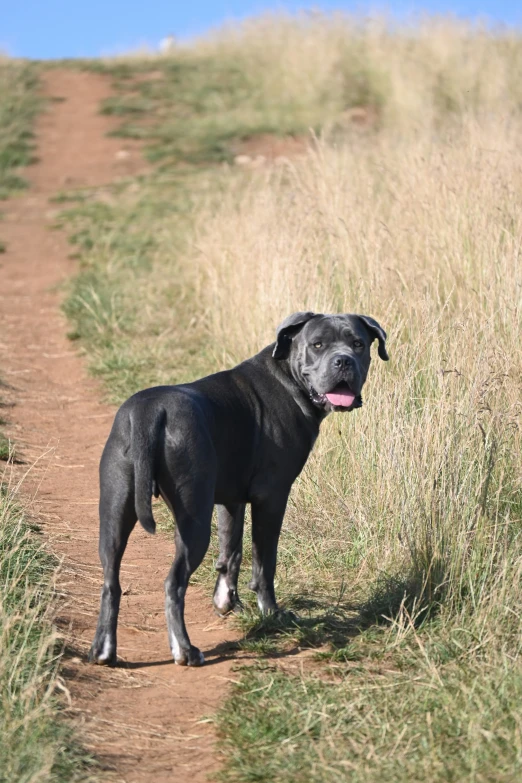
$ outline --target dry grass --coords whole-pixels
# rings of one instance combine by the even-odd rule
[[[120,94],[106,102],[104,111],[127,118],[120,134],[148,140],[150,159],[162,161],[164,165],[232,160],[237,141],[264,133],[299,135],[328,128],[341,139],[357,125],[374,131],[393,130],[410,134],[427,129],[436,134],[449,120],[469,114],[507,118],[518,114],[522,105],[522,40],[515,31],[493,29],[441,17],[420,18],[407,23],[381,17],[357,18],[342,14],[328,16],[317,14],[268,15],[225,28],[185,45],[175,46],[167,55],[127,56],[81,64],[114,75]]]
[[[2,598],[0,605],[0,781],[23,783],[93,780],[89,773],[88,758],[75,743],[72,730],[61,714],[64,686],[58,675],[60,644],[52,622],[54,598],[53,584],[57,563],[49,553],[20,505],[19,488],[2,483],[0,487],[0,583]]]
[[[191,266],[198,301],[206,313],[217,368],[238,361],[273,339],[274,327],[288,312],[301,309],[367,312],[388,328],[392,361],[386,366],[375,360],[361,413],[330,418],[293,496],[292,531],[297,562],[306,582],[312,571],[319,582],[343,579],[346,566],[356,566],[357,579],[371,580],[376,571],[401,570],[418,554],[444,560],[455,585],[460,582],[482,525],[489,536],[509,535],[519,523],[521,482],[519,417],[522,356],[519,342],[521,273],[519,259],[522,222],[520,211],[522,158],[517,141],[519,128],[467,120],[437,144],[428,136],[406,139],[392,135],[335,149],[320,143],[305,161],[258,175],[247,190],[233,188],[217,214],[204,216]]]
[[[359,18],[340,13],[331,15],[312,13],[295,16],[280,13],[253,19],[222,29],[187,46],[174,48],[166,59],[214,59],[222,65],[233,62],[253,88],[249,101],[257,100],[267,111],[300,113],[304,121],[312,125],[336,118],[342,110],[355,105],[373,105],[382,112],[382,124],[410,129],[443,119],[449,114],[472,110],[509,114],[521,107],[522,41],[515,31],[493,31],[481,25],[444,17],[419,17],[405,23],[381,16]]]

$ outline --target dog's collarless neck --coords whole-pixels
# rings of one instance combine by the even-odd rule
[[[273,375],[289,393],[296,404],[301,410],[306,419],[312,423],[318,430],[321,423],[328,413],[317,407],[311,400],[306,390],[300,382],[295,378],[288,360],[274,360],[270,354],[268,361],[271,363]]]

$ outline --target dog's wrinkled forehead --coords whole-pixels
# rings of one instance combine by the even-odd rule
[[[349,347],[350,343],[360,351],[364,345],[364,353],[368,355],[371,343],[377,338],[379,345],[378,352],[381,359],[385,361],[389,359],[386,349],[386,332],[373,317],[364,315],[346,314],[316,314],[310,311],[304,312],[299,311],[290,315],[279,325],[276,335],[276,340],[272,355],[275,360],[286,360],[292,354],[308,352],[307,347],[317,342],[321,343],[321,348],[332,347],[338,348],[340,344]],[[331,351],[327,350],[324,355],[330,355]]]
[[[356,338],[362,341],[369,346],[370,340],[367,330],[358,316],[347,314],[324,315],[320,314],[313,317],[306,323],[301,333],[301,338],[307,343],[312,343],[320,341],[327,343],[342,343],[347,342],[351,338]]]

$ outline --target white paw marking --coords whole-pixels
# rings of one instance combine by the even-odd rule
[[[180,658],[181,648],[178,641],[175,636],[173,632],[169,632],[170,641],[170,645],[173,656],[175,660]]]
[[[111,656],[111,646],[112,648],[110,637],[107,636],[104,641],[102,651],[98,658],[99,661],[103,661],[108,660]]]
[[[229,599],[229,588],[227,584],[226,579],[224,575],[220,575],[220,577],[216,591],[215,591],[213,600],[215,605],[218,609],[222,609],[228,606],[230,602]]]

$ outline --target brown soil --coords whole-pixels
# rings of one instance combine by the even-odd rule
[[[235,156],[235,163],[250,168],[257,168],[266,164],[278,164],[306,156],[314,146],[314,140],[311,135],[281,136],[267,133],[254,135],[248,138],[232,143],[232,150]],[[336,124],[338,129],[352,129],[357,128],[362,131],[372,129],[378,124],[379,116],[377,109],[371,106],[356,106],[346,110],[337,118]]]
[[[76,270],[64,235],[50,229],[57,210],[48,198],[64,188],[102,185],[146,168],[136,146],[106,136],[114,121],[97,113],[100,101],[111,93],[104,76],[76,71],[52,70],[45,75],[45,94],[64,99],[51,105],[38,123],[39,162],[26,172],[33,185],[28,193],[5,204],[1,233],[8,250],[0,259],[0,364],[15,405],[9,412],[9,432],[28,471],[23,488],[54,549],[63,559],[59,586],[64,595],[60,621],[73,652],[65,658],[64,671],[74,710],[89,746],[120,781],[203,781],[213,777],[219,763],[211,724],[201,721],[216,709],[233,674],[238,655],[226,647],[235,634],[231,627],[213,615],[209,591],[195,588],[188,591],[187,619],[193,642],[204,651],[207,663],[201,670],[174,666],[168,648],[163,609],[163,582],[173,556],[173,544],[166,535],[147,536],[138,525],[132,537],[122,567],[123,596],[119,632],[119,656],[128,663],[113,670],[87,664],[86,655],[94,632],[101,580],[97,551],[97,465],[115,411],[100,402],[101,388],[87,375],[82,360],[66,337],[67,325],[60,311],[59,285]]]

